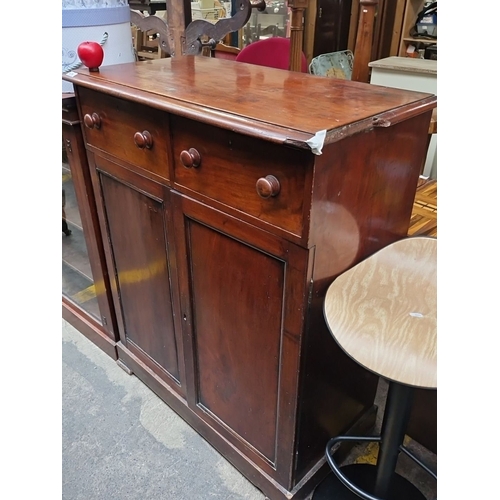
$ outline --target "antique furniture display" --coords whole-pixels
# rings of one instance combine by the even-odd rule
[[[246,26],[252,14],[256,15],[266,11],[267,7],[265,0],[236,0],[233,4],[234,14],[224,18],[207,20],[196,15],[189,23],[186,8],[172,8],[168,23],[153,15],[146,17],[134,11],[130,12],[131,22],[142,31],[156,31],[159,38],[158,51],[153,58],[159,57],[163,53],[173,56],[184,55],[200,55],[205,47],[215,50],[217,42],[224,40],[226,36]],[[289,46],[289,63],[287,69],[298,71],[303,70],[305,56],[302,51],[303,39],[303,16],[308,0],[289,0],[288,5],[290,12],[290,35],[287,39]],[[279,17],[283,24],[283,28],[279,34],[277,27],[272,36],[285,35],[284,17],[280,13]],[[275,14],[266,14],[270,22],[269,26],[275,26]],[[184,23],[180,22],[183,15]],[[167,11],[169,6],[167,1]]]
[[[353,500],[360,498],[367,500],[422,500],[426,498],[414,484],[395,472],[399,454],[404,453],[437,480],[437,475],[403,444],[409,420],[414,390],[436,390],[437,383],[437,239],[425,237],[414,237],[400,240],[385,247],[341,275],[329,287],[325,298],[324,313],[331,335],[346,353],[363,367],[387,380],[389,387],[380,435],[338,436],[329,440],[326,446],[326,456],[333,473],[315,491],[313,500]],[[341,468],[331,454],[332,447],[345,442],[377,443],[379,449],[376,466],[356,463]]]
[[[362,259],[407,234],[435,96],[206,57],[186,56],[100,68],[97,74],[82,70],[65,76],[75,88],[94,193],[117,320],[119,362],[153,390],[272,500],[304,499],[328,472],[323,446],[332,435],[369,429],[374,424],[377,377],[346,356],[329,334],[322,313],[323,299],[332,280]]]

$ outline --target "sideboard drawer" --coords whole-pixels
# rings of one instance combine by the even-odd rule
[[[129,163],[136,165],[165,179],[169,179],[168,158],[168,146],[169,140],[168,115],[160,111],[84,88],[79,88],[79,97],[81,104],[83,128],[87,144],[93,146]]]
[[[311,176],[307,174],[311,155],[306,152],[235,133],[176,116],[172,116],[174,181],[177,185],[182,186],[292,233],[300,237],[303,229],[304,215],[304,205],[309,199],[305,193],[311,193]]]

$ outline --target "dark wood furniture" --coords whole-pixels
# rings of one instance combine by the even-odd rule
[[[205,57],[182,57],[104,67],[93,75],[84,69],[64,78],[73,83],[82,120],[90,170],[118,324],[118,359],[162,398],[272,500],[305,498],[329,470],[324,459],[324,444],[330,436],[373,425],[377,378],[348,358],[329,335],[321,311],[326,290],[335,277],[365,257],[407,234],[431,113],[437,102],[434,96]]]
[[[354,59],[352,75],[352,80],[368,83],[370,81],[369,74],[369,63],[371,59],[371,53],[373,41],[373,35],[376,13],[378,5],[378,0],[360,0],[360,5],[356,43],[354,51]]]
[[[344,50],[348,48],[348,44],[351,14],[351,4],[360,0],[309,0],[307,7],[304,14],[305,20],[305,41],[304,50],[309,60],[321,54]]]
[[[62,256],[62,281],[63,285],[62,302],[62,317],[114,359],[117,359],[116,347],[117,333],[109,280],[104,258],[104,253],[95,205],[94,194],[91,184],[90,175],[75,96],[72,94],[62,93],[62,137],[67,161],[63,163],[63,206],[63,220],[71,234],[63,235]]]

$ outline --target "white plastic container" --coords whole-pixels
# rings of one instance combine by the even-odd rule
[[[77,68],[82,65],[77,54],[77,46],[84,41],[95,41],[102,45],[104,52],[104,58],[102,66],[131,62],[135,61],[130,20],[130,9],[127,0],[63,0],[62,19],[62,72],[66,73]],[[62,81],[62,92],[73,92],[73,87],[71,83]]]

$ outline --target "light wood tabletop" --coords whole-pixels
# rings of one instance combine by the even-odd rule
[[[341,275],[330,285],[325,298],[324,308],[325,318],[333,337],[344,351],[358,363],[373,372],[393,381],[417,387],[435,389],[437,384],[437,239],[428,237],[409,237],[385,247]]]

